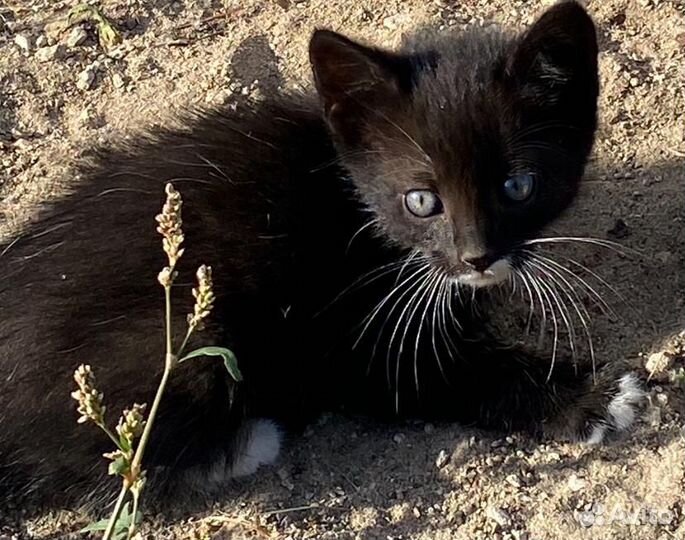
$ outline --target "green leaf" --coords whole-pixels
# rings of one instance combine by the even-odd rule
[[[119,444],[120,449],[124,452],[129,452],[132,450],[130,442],[123,436],[120,435],[118,438]]]
[[[121,455],[109,463],[108,472],[109,475],[122,475],[128,471],[129,467],[129,461],[125,456]]]
[[[126,538],[133,517],[130,508],[130,502],[126,502],[122,508],[114,528],[113,540],[122,540]],[[78,532],[82,533],[91,532],[106,531],[110,519],[104,519],[93,523],[83,528]],[[142,515],[139,511],[136,516],[136,523],[139,523],[142,519]]]
[[[230,350],[225,348],[213,346],[208,346],[197,349],[189,353],[179,360],[180,363],[192,358],[203,356],[219,356],[223,358],[225,368],[234,380],[238,381],[238,382],[242,380],[242,375],[237,364],[237,359],[234,353]]]
[[[96,7],[84,3],[74,6],[69,12],[67,18],[67,27],[70,27],[81,22],[88,21],[94,23],[97,29],[99,41],[102,47],[107,50],[122,42],[121,35],[108,18]]]

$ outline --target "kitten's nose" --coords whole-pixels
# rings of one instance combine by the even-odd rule
[[[484,272],[488,268],[489,268],[494,261],[494,256],[487,254],[481,254],[475,255],[467,252],[460,258],[464,263],[471,268],[479,272]]]

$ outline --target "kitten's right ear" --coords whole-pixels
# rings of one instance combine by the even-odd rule
[[[583,7],[575,1],[563,1],[548,9],[522,37],[508,63],[507,72],[516,82],[523,96],[539,105],[554,105],[565,100],[595,102],[598,93],[597,42],[596,33],[593,21]]]
[[[309,55],[317,90],[322,99],[326,118],[332,129],[347,138],[355,135],[364,118],[374,111],[378,105],[398,96],[406,83],[409,68],[403,57],[377,49],[363,46],[337,33],[326,30],[316,30],[310,40]]]

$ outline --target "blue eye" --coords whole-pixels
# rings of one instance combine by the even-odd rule
[[[428,190],[410,190],[404,195],[405,205],[409,212],[418,217],[424,218],[433,216],[442,212],[443,208],[442,202],[435,192]]]
[[[503,186],[505,195],[510,199],[517,202],[521,202],[529,198],[533,190],[534,184],[534,176],[530,173],[522,173],[510,177],[505,181]]]

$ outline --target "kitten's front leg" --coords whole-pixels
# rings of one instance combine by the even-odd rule
[[[550,370],[550,363],[519,348],[483,347],[470,350],[467,372],[469,376],[461,390],[467,392],[467,409],[477,423],[487,427],[524,430],[596,444],[601,442],[608,433],[626,430],[633,424],[644,395],[636,376],[617,366],[605,365],[593,373],[591,368],[574,367],[570,362],[559,362]]]

